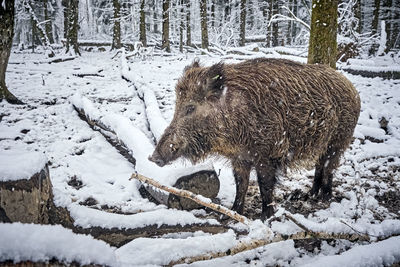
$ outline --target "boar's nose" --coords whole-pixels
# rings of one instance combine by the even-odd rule
[[[163,167],[165,165],[165,161],[161,158],[160,154],[156,151],[154,151],[153,155],[149,156],[149,158],[148,159],[153,162],[157,164],[158,166]]]

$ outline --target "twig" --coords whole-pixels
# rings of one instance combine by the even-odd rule
[[[163,185],[152,179],[137,173],[133,173],[130,180],[135,179],[163,190],[175,195],[186,198],[190,199],[195,202],[201,205],[223,214],[235,220],[244,224],[248,225],[250,224],[250,220],[244,216],[241,215],[236,212],[226,208],[222,206],[211,202],[211,200],[202,196],[193,193],[187,190],[179,189]]]

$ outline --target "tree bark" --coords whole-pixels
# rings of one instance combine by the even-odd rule
[[[293,41],[295,40],[297,32],[297,28],[296,23],[293,22],[292,25],[291,30],[292,30],[291,34],[292,38],[292,42],[290,43],[294,43]],[[297,1],[293,1],[293,9],[292,11],[295,16],[299,15],[297,13],[298,8],[297,4],[298,5]]]
[[[142,43],[145,48],[147,46],[146,31],[145,11],[145,0],[141,0],[140,11],[140,37],[139,39]]]
[[[22,102],[15,97],[8,89],[5,82],[5,76],[10,54],[11,50],[14,33],[14,15],[15,9],[13,0],[3,1],[3,4],[0,4],[0,59],[0,101],[4,99],[10,103],[17,104],[22,104]]]
[[[169,53],[171,51],[170,49],[169,30],[169,14],[170,0],[163,0],[163,5],[162,3],[163,8],[162,13],[162,20],[163,18],[162,25],[162,30],[163,28],[162,37],[162,46],[161,48],[167,50],[165,51]]]
[[[153,0],[153,22],[154,20],[153,29],[154,33],[158,33],[159,32],[158,28],[158,24],[157,19],[158,19],[157,15],[158,9],[157,0]]]
[[[64,29],[63,36],[66,40],[68,43],[68,28],[69,22],[68,24],[69,12],[69,0],[62,0],[63,12],[64,18],[63,23]],[[68,44],[65,45],[68,47]]]
[[[336,68],[337,46],[337,16],[338,0],[325,1],[313,0],[313,4],[311,22],[311,27],[308,54],[308,64],[325,64],[335,69]]]
[[[111,48],[111,50],[121,48],[121,36],[120,17],[120,5],[119,0],[113,0],[113,8],[114,14],[113,19],[114,17],[113,34],[113,40]]]
[[[245,39],[246,21],[246,0],[241,0],[240,5],[240,39],[239,44],[240,46],[244,46],[245,44]]]
[[[395,43],[391,41],[396,37],[394,36],[392,36],[392,28],[393,26],[392,15],[393,1],[391,0],[384,0],[382,4],[382,9],[383,13],[382,20],[385,20],[385,25],[386,25],[385,29],[387,38],[386,41],[386,46],[385,53],[389,52],[392,48],[393,43]]]
[[[66,53],[70,52],[71,48],[75,54],[80,55],[80,53],[78,43],[78,32],[79,28],[78,21],[78,6],[79,0],[70,0],[69,3],[68,14],[68,18],[67,39],[67,44]]]
[[[49,15],[48,6],[49,5],[48,0],[43,0],[44,12],[44,20],[46,21],[45,26],[45,33],[48,39],[50,44],[53,44],[54,42],[54,40],[52,32],[52,21]]]
[[[380,4],[380,0],[374,0],[374,7],[372,25],[372,29],[371,27],[372,34],[376,34],[378,31],[379,18]]]
[[[35,51],[36,41],[36,24],[32,15],[30,17],[32,32],[31,31],[32,37],[32,53],[36,52]]]
[[[272,46],[275,47],[279,45],[279,26],[278,22],[274,22],[273,24],[272,22]],[[272,16],[278,13],[279,5],[279,4],[278,0],[272,0]]]
[[[208,49],[209,44],[208,39],[208,35],[207,16],[207,0],[200,0],[200,7],[201,25],[201,29],[202,45],[202,49]]]
[[[354,7],[354,11],[355,17],[356,17],[358,21],[358,25],[356,29],[356,30],[360,35],[362,32],[362,5],[361,0],[357,0]]]
[[[191,40],[191,21],[190,0],[186,0],[186,44],[187,46],[191,46],[192,45]]]
[[[287,45],[291,45],[292,41],[292,28],[294,25],[293,21],[289,21],[287,22],[288,24],[286,38],[286,43]],[[293,0],[289,0],[288,3],[288,7],[293,13],[293,7],[295,3],[294,4]]]
[[[183,38],[184,20],[184,5],[183,7],[184,2],[183,0],[179,0],[181,1],[179,2],[181,7],[180,8],[179,16],[180,24],[179,30],[180,38],[179,48],[180,52],[183,52]]]

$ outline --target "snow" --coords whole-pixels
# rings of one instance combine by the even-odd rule
[[[153,225],[157,225],[159,227],[162,225],[179,225],[183,226],[188,224],[199,223],[208,223],[212,225],[218,225],[219,223],[213,219],[200,219],[196,217],[191,213],[184,211],[175,210],[171,209],[159,208],[155,210],[150,210],[131,215],[126,215],[111,213],[107,213],[94,209],[89,208],[79,205],[71,205],[69,208],[71,216],[74,220],[75,225],[85,228],[96,227],[96,226],[108,229],[115,228],[124,229],[122,228],[128,229],[139,228]]]
[[[117,259],[115,253],[115,249],[111,247],[103,241],[97,240],[88,235],[75,234],[70,230],[57,225],[40,225],[16,223],[0,223],[0,234],[1,238],[0,247],[0,262],[10,260],[16,263],[23,261],[44,262],[48,262],[49,260],[56,259],[60,262],[69,263],[76,262],[82,265],[91,264],[96,264],[112,266],[117,266]]]
[[[12,181],[24,179],[30,179],[34,174],[38,173],[43,169],[47,162],[46,156],[42,153],[34,151],[27,151],[14,149],[12,150],[6,150],[0,149],[0,181]]]
[[[339,255],[336,255],[321,257],[316,260],[311,262],[307,264],[300,265],[306,267],[316,266],[335,267],[348,266],[354,267],[358,266],[362,267],[367,266],[389,266],[400,261],[400,237],[393,237],[386,240],[371,244],[359,246],[357,246]]]
[[[154,255],[154,240],[149,238],[139,238],[116,250],[116,254],[121,263],[121,266],[130,266],[135,265],[140,266],[148,264],[161,265],[167,265],[169,262],[178,260],[185,257],[192,257],[201,255],[212,252],[223,252],[229,249],[237,243],[236,236],[232,229],[227,232],[220,234],[215,234],[212,239],[208,236],[194,236],[183,239],[159,238],[157,240],[157,255]]]
[[[208,217],[209,212],[196,210],[191,212],[169,209],[142,198],[138,190],[140,183],[128,179],[136,171],[167,185],[173,185],[179,177],[204,169],[216,169],[221,185],[217,198],[225,207],[231,207],[235,196],[235,185],[230,164],[225,158],[211,158],[196,166],[182,160],[161,168],[147,159],[173,116],[175,99],[174,87],[184,67],[192,62],[195,56],[190,54],[172,54],[167,57],[155,56],[150,60],[112,58],[116,53],[83,52],[83,56],[70,61],[48,65],[41,54],[12,54],[10,61],[18,64],[9,64],[7,72],[7,82],[12,92],[30,106],[16,106],[0,102],[0,176],[4,181],[4,170],[16,176],[23,170],[32,174],[40,169],[48,162],[55,204],[68,209],[76,225],[86,229],[92,227],[127,229],[141,228],[149,226],[174,225],[186,226],[193,223],[207,223],[218,226],[218,221]],[[312,264],[327,265],[339,262],[344,266],[352,264],[388,265],[399,260],[399,238],[377,241],[400,233],[400,211],[396,210],[395,200],[386,197],[391,193],[397,196],[400,189],[399,171],[400,161],[400,100],[399,80],[384,80],[380,78],[366,78],[344,73],[360,93],[362,111],[354,134],[355,140],[346,152],[334,178],[334,197],[328,204],[318,203],[312,208],[309,201],[296,200],[291,194],[296,190],[307,193],[312,183],[313,170],[289,171],[281,177],[274,193],[277,204],[277,217],[288,211],[288,205],[301,203],[310,213],[304,213],[294,205],[290,211],[295,218],[314,231],[354,234],[354,229],[370,235],[372,242],[358,243],[339,240],[334,244],[324,241],[311,252],[299,247],[291,240],[271,244],[234,255],[191,264],[205,266],[215,266],[274,265],[282,266]],[[152,265],[168,264],[170,260],[199,255],[210,252],[225,251],[241,240],[257,239],[270,237],[269,226],[276,234],[293,234],[302,230],[292,222],[282,218],[265,223],[252,221],[249,235],[241,235],[231,231],[219,234],[193,233],[175,233],[156,237],[136,239],[117,249],[88,236],[77,235],[59,226],[0,224],[0,233],[10,232],[7,238],[15,237],[15,243],[0,241],[0,256],[16,261],[39,255],[43,261],[56,257],[61,261],[89,262],[113,266]],[[305,62],[304,48],[260,48],[253,52],[254,46],[233,49],[245,55],[229,54],[218,56],[199,55],[201,64],[207,66],[222,61],[230,64],[254,57],[285,58]],[[129,162],[96,131],[80,120],[71,104],[83,109],[93,119],[110,128],[136,159],[135,166]],[[352,60],[340,67],[395,70],[399,67],[398,58],[385,57]],[[23,246],[24,234],[41,245]],[[242,224],[228,224],[229,229],[249,230]],[[76,74],[99,73],[104,77],[87,76],[82,78]],[[379,122],[384,117],[388,122],[387,129],[382,129]],[[79,187],[70,184],[72,178],[81,181]],[[55,243],[57,235],[67,238],[64,242]],[[254,203],[255,217],[259,216],[258,203]],[[84,204],[87,199],[94,199],[94,204]],[[253,171],[250,182],[256,183]],[[19,177],[26,178],[28,173]]]

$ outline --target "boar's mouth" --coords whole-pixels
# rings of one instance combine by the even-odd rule
[[[171,164],[174,161],[180,157],[182,153],[181,149],[178,149],[174,146],[170,145],[167,150],[163,145],[160,145],[160,147],[157,146],[152,155],[148,157],[148,160],[155,163],[156,164],[160,167]]]
[[[156,149],[151,156],[149,156],[148,160],[155,163],[156,164],[160,167],[162,167],[166,165],[166,160],[162,158],[160,154],[159,154]]]

